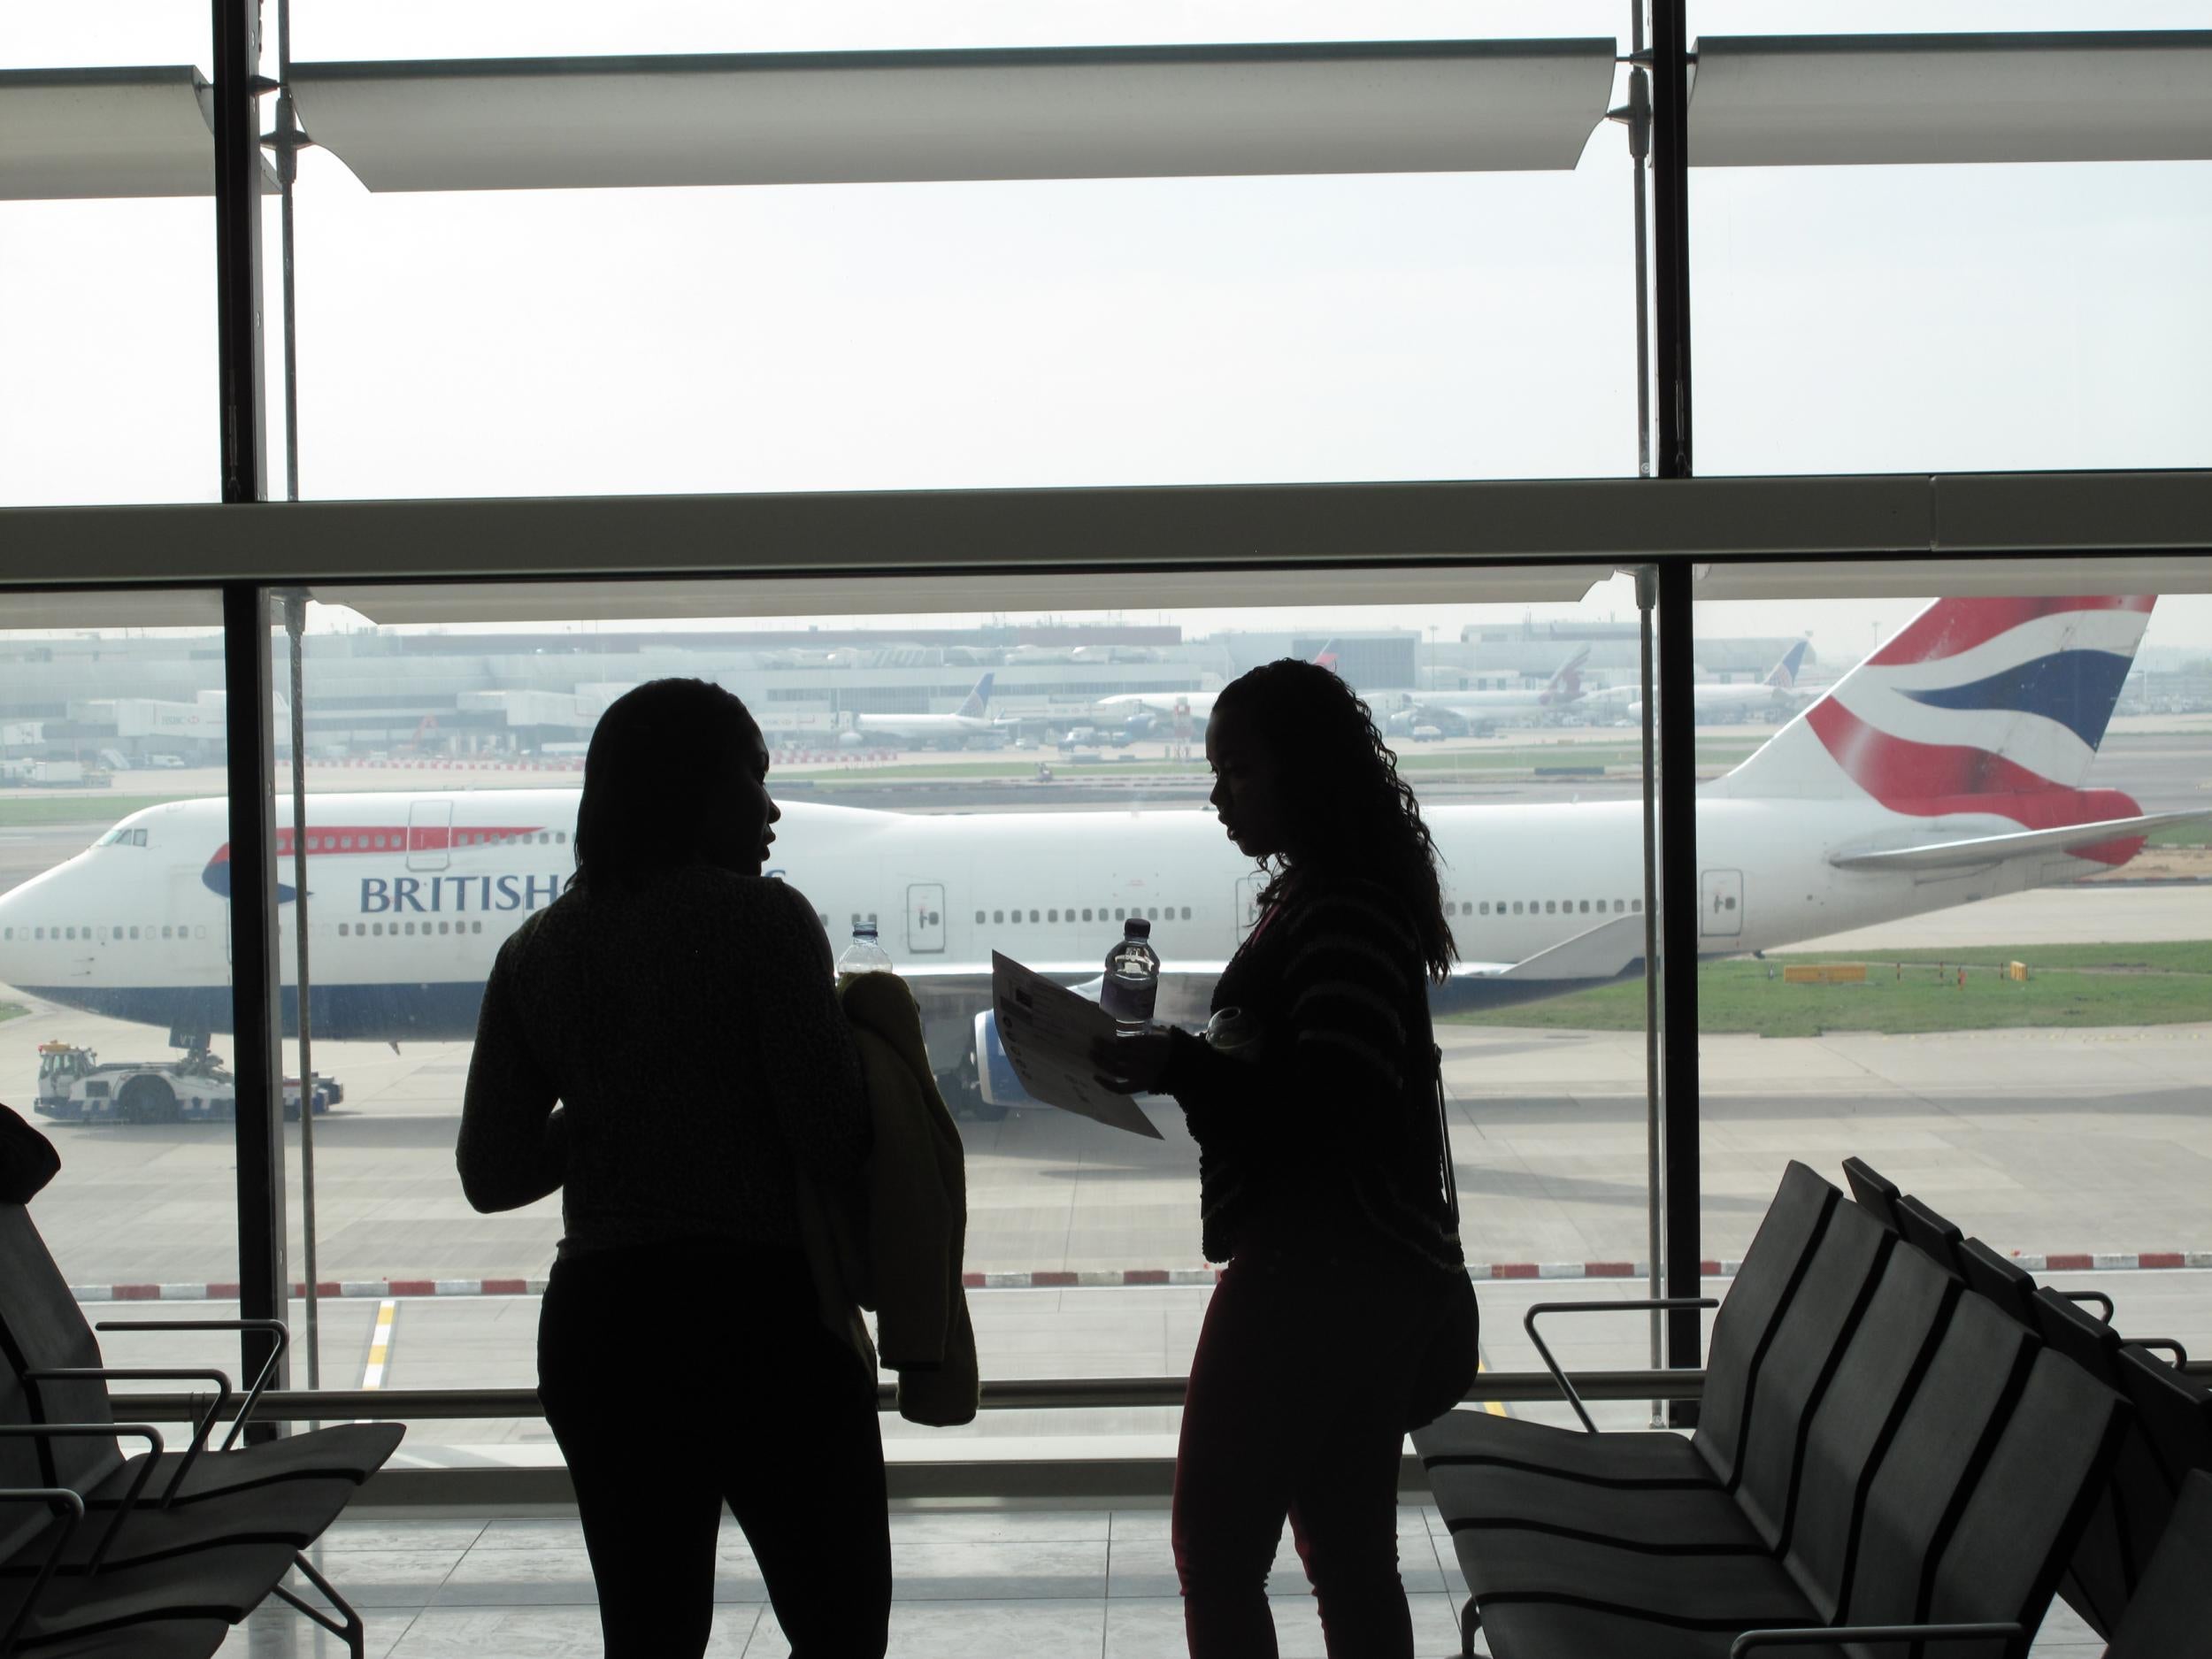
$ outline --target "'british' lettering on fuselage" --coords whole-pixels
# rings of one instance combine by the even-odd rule
[[[361,881],[359,912],[365,915],[393,913],[480,913],[535,910],[557,899],[562,886],[558,875],[505,875],[365,876]]]

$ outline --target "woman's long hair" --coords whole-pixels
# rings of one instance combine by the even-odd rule
[[[570,885],[599,891],[635,887],[659,872],[695,863],[728,863],[754,787],[750,769],[759,738],[758,727],[740,699],[719,686],[697,679],[670,678],[647,682],[624,694],[604,710],[589,741],[575,833],[576,872]]]
[[[1455,942],[1445,918],[1434,845],[1411,788],[1398,775],[1395,757],[1378,730],[1368,707],[1333,671],[1316,664],[1285,657],[1247,672],[1217,695],[1212,718],[1233,718],[1243,740],[1256,744],[1270,759],[1294,844],[1275,860],[1260,902],[1271,904],[1295,874],[1305,870],[1355,872],[1378,882],[1398,898],[1413,924],[1429,977],[1440,982],[1456,955]]]

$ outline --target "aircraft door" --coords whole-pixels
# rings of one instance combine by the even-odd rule
[[[450,800],[417,800],[410,803],[406,866],[411,872],[441,872],[449,867],[454,805]]]
[[[1741,872],[1733,870],[1709,870],[1702,873],[1701,883],[1701,938],[1737,937],[1742,933],[1743,877]]]
[[[1240,942],[1251,932],[1258,918],[1258,896],[1260,883],[1257,876],[1246,876],[1239,879],[1236,884],[1233,902],[1237,937]]]
[[[906,949],[915,955],[942,954],[946,949],[945,889],[943,883],[910,883],[907,889],[906,924]]]

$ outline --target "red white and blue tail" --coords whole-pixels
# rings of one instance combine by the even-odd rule
[[[2141,810],[2121,791],[2084,787],[2155,601],[2152,595],[1937,600],[1735,770],[1709,787],[1714,795],[1758,799],[1872,799],[1893,812],[1920,819],[1981,813],[2003,818],[2030,831],[2137,818]]]

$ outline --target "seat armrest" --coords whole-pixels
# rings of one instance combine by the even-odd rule
[[[2070,1301],[2093,1305],[2100,1310],[2101,1320],[2108,1325],[2112,1323],[2116,1311],[2115,1302],[2107,1293],[2096,1290],[2065,1290],[2052,1286],[2054,1294]]]
[[[41,1502],[62,1521],[28,1593],[6,1626],[0,1629],[0,1654],[12,1653],[14,1640],[33,1613],[46,1583],[52,1578],[69,1540],[85,1514],[82,1497],[72,1489],[58,1487],[28,1487],[25,1488],[0,1488],[0,1503]]]
[[[1578,1312],[1662,1311],[1686,1309],[1712,1309],[1719,1306],[1717,1298],[1696,1297],[1536,1303],[1526,1310],[1523,1324],[1541,1360],[1588,1433],[1599,1432],[1581,1400],[1536,1328],[1539,1317],[1547,1313]]]
[[[120,1529],[123,1519],[138,1504],[147,1483],[164,1449],[164,1439],[157,1429],[148,1424],[79,1424],[0,1425],[0,1438],[142,1438],[148,1443],[149,1454],[134,1479],[122,1503],[117,1509],[87,1564],[87,1571],[96,1572]]]
[[[281,1319],[241,1318],[237,1319],[179,1319],[101,1321],[95,1325],[96,1331],[186,1332],[190,1331],[260,1331],[273,1334],[276,1340],[270,1356],[254,1380],[221,1447],[222,1451],[231,1450],[250,1422],[252,1412],[273,1379],[289,1344],[288,1328]]]
[[[143,1381],[183,1379],[212,1380],[218,1390],[205,1415],[196,1422],[192,1440],[163,1494],[159,1504],[165,1508],[173,1502],[190,1470],[204,1448],[215,1425],[226,1412],[235,1392],[227,1374],[216,1369],[65,1367],[24,1371],[26,1380],[109,1380]]]
[[[1756,1630],[1742,1632],[1732,1642],[1729,1659],[1738,1659],[1760,1648],[1832,1645],[1844,1642],[1982,1640],[1997,1640],[2017,1642],[2024,1636],[2023,1627],[2016,1622],[1959,1624],[1913,1624]]]
[[[2186,1367],[2189,1362],[2187,1353],[2183,1344],[2176,1339],[2145,1337],[2127,1337],[2122,1339],[2122,1346],[2169,1353],[2171,1357],[2171,1363],[2177,1371]]]

